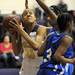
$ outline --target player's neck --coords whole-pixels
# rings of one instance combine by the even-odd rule
[[[35,25],[35,23],[29,23],[27,24],[26,24],[25,28],[28,34],[32,31]]]

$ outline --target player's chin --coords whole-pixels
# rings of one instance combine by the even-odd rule
[[[29,20],[26,22],[30,23],[34,23],[36,21],[34,20]]]

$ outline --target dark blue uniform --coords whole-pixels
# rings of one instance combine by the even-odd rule
[[[61,43],[61,39],[66,35],[67,35],[69,34],[65,34],[61,33],[63,34],[60,33],[54,29],[50,30],[49,31],[50,35],[48,35],[47,40],[46,46],[43,56],[43,61],[41,65],[40,64],[40,69],[37,74],[38,75],[64,75],[64,70],[65,64],[63,67],[61,63],[56,61],[53,57],[53,56],[57,49],[60,45]],[[67,50],[67,52],[63,55],[67,58],[71,58],[73,55],[73,50],[71,45]]]

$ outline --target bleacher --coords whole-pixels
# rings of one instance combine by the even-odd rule
[[[19,75],[19,69],[14,69],[8,68],[10,69],[5,68],[7,69],[0,69],[0,75]]]

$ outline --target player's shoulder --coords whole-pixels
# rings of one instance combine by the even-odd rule
[[[62,40],[65,44],[71,44],[73,41],[72,37],[68,35],[65,35]]]
[[[47,29],[47,27],[42,25],[39,25],[38,31],[43,31]]]
[[[45,35],[46,35],[47,29],[45,26],[40,25],[36,33],[38,34]]]
[[[52,27],[48,27],[41,25],[39,27],[40,31],[42,29],[46,30],[54,28]]]

